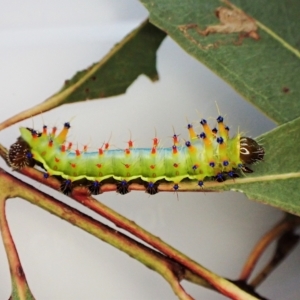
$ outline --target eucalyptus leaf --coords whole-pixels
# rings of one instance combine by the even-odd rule
[[[226,183],[227,190],[233,190],[240,191],[246,194],[248,198],[270,205],[300,216],[300,161],[299,157],[300,149],[300,117],[283,125],[282,125],[260,137],[259,139],[267,151],[265,155],[265,161],[254,166],[255,172],[249,175],[247,174],[244,179],[236,183],[228,181]]]
[[[78,72],[70,79],[66,81],[62,89],[58,94],[66,94],[66,91],[70,91],[66,97],[62,97],[62,104],[108,97],[124,93],[126,90],[139,75],[144,74],[154,81],[158,80],[158,74],[156,68],[156,52],[166,34],[150,23],[147,20],[123,39],[120,43],[116,44],[112,50],[103,58],[98,62],[92,65],[86,69]]]
[[[207,26],[221,24],[215,14],[215,10],[220,6],[229,8],[226,4],[217,0],[191,0],[187,1],[177,0],[140,0],[150,12],[150,21],[155,25],[165,31],[186,51],[207,66],[226,81],[247,100],[255,105],[266,115],[279,124],[294,119],[300,115],[300,90],[299,86],[300,70],[300,54],[299,50],[300,44],[299,36],[300,20],[299,16],[300,6],[300,1],[294,0],[271,1],[263,0],[233,0],[233,4],[255,20],[258,27],[259,41],[247,37],[239,44],[239,33],[217,33],[206,36],[199,34],[195,28],[182,30],[183,26],[191,24],[197,24],[198,29],[204,30]]]

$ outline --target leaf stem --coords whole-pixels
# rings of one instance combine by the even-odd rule
[[[25,274],[22,267],[20,259],[11,234],[9,228],[6,216],[5,210],[6,198],[4,195],[3,190],[0,190],[0,229],[5,250],[7,255],[11,277],[12,287],[12,292],[11,299],[15,299],[26,300],[35,299],[31,292],[27,282]]]
[[[174,260],[178,262],[195,274],[204,279],[212,286],[223,294],[233,299],[256,299],[240,289],[237,286],[207,269],[190,258],[163,241],[158,237],[145,230],[135,223],[129,220],[98,201],[92,197],[87,196],[84,194],[76,192],[72,194],[73,198],[85,206],[109,220],[119,227],[126,230]]]

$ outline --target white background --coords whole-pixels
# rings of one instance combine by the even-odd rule
[[[115,1],[101,0],[72,1],[68,0],[39,1],[35,0],[1,0],[0,21],[0,97],[1,105],[0,116],[3,120],[42,101],[60,89],[65,79],[72,77],[75,72],[85,68],[105,55],[113,46],[147,17],[147,12],[138,1],[130,0]],[[43,114],[43,119],[38,116],[21,124],[40,128],[45,123],[59,126],[73,117],[71,138],[80,145],[88,143],[97,147],[112,135],[111,143],[121,148],[129,138],[129,128],[138,146],[150,146],[155,127],[165,146],[169,143],[173,125],[181,136],[185,136],[186,117],[191,121],[199,120],[199,114],[211,121],[217,116],[216,100],[233,133],[239,128],[250,136],[256,136],[273,128],[274,124],[244,101],[235,91],[205,67],[187,54],[168,37],[159,49],[157,65],[161,81],[152,84],[145,76],[140,76],[124,95],[103,100],[64,106]],[[167,283],[158,275],[123,253],[71,225],[20,199],[12,199],[7,202],[7,216],[31,290],[37,299],[176,299]],[[173,193],[161,193],[152,197],[140,192],[133,192],[125,196],[109,193],[99,196],[99,200],[129,218],[216,273],[232,279],[236,279],[248,254],[259,238],[281,218],[282,212],[246,199],[244,195],[232,192],[216,194],[188,193],[179,194],[179,201]],[[270,299],[297,299],[300,291],[299,246],[262,285],[258,291]],[[9,271],[4,248],[0,243],[0,300],[9,298],[11,289]],[[222,296],[192,284],[183,283],[189,293],[197,299],[226,299]],[[1,143],[8,147],[18,138],[18,124],[0,133]],[[44,190],[71,205],[102,221],[99,217],[53,190],[41,187],[39,183],[32,182],[33,185]],[[267,261],[267,255],[262,260]],[[2,163],[5,169],[10,170]]]

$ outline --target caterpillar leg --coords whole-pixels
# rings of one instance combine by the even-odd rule
[[[242,165],[241,170],[245,173],[253,173],[253,170],[248,167],[244,165]]]
[[[116,191],[118,191],[116,192],[122,195],[124,195],[130,192],[129,187],[129,185],[127,181],[125,180],[121,180],[123,181],[119,181],[116,185],[117,187]]]
[[[10,166],[14,169],[21,169],[26,166],[33,167],[35,164],[35,160],[33,159],[33,155],[31,154],[30,149],[27,143],[21,139],[20,139],[12,145],[11,146],[8,152],[7,157],[7,161]]]
[[[179,186],[176,182],[173,186],[173,190],[176,191],[180,190],[179,189]]]
[[[234,170],[229,171],[227,172],[227,176],[233,179],[236,178],[240,177],[239,176]]]
[[[101,184],[102,186],[101,182],[97,181],[93,181],[92,183],[87,186],[88,189],[92,195],[97,195],[102,193],[101,188]]]
[[[219,173],[214,177],[216,181],[221,182],[219,183],[226,181],[226,178],[225,174],[221,173]]]
[[[60,191],[64,194],[66,195],[70,195],[72,191],[72,181],[68,179],[66,180],[65,180],[61,183],[60,187]]]
[[[158,183],[148,182],[150,183],[145,183],[146,190],[146,194],[147,193],[151,195],[157,194],[158,192],[158,188],[159,184]]]
[[[197,183],[200,188],[203,188],[204,184],[205,183],[201,180],[199,180],[198,183]]]

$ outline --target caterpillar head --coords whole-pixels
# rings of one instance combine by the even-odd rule
[[[252,164],[259,161],[263,160],[265,152],[263,147],[260,145],[254,140],[248,137],[241,137],[240,140],[240,157],[241,161],[245,164]]]
[[[42,134],[30,128],[20,127],[21,136],[10,148],[7,155],[7,161],[12,168],[17,169],[21,169],[26,166],[31,166],[32,168],[35,164],[32,153],[31,152],[31,148],[34,137],[40,137]]]

